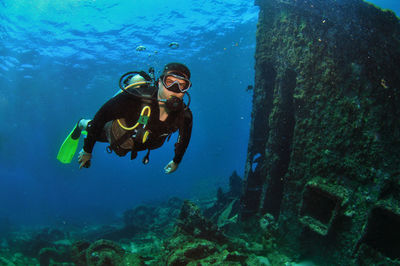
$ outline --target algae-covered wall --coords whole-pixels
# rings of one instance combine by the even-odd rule
[[[391,11],[384,11],[360,0],[259,0],[260,13],[257,33],[256,70],[251,128],[245,176],[245,187],[243,195],[241,215],[242,220],[270,213],[277,219],[283,243],[293,251],[299,251],[302,255],[319,256],[321,261],[337,264],[342,263],[367,263],[371,260],[385,260],[391,263],[400,257],[400,215],[400,21]]]

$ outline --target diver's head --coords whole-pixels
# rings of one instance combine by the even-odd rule
[[[161,75],[164,75],[168,73],[172,73],[177,75],[185,77],[186,79],[190,79],[191,74],[189,68],[183,64],[179,63],[170,63],[164,66],[163,74]]]
[[[158,81],[158,87],[159,85],[158,94],[158,99],[165,104],[167,110],[172,111],[176,111],[180,110],[184,107],[183,98],[188,89],[191,87],[190,76],[190,72],[188,68],[184,65],[180,63],[168,63],[164,68],[163,72]]]
[[[170,94],[179,98],[183,98],[185,92],[191,87],[190,76],[190,70],[184,65],[180,63],[170,63],[165,66],[162,74],[159,79],[159,89],[163,90],[167,90],[166,94]]]

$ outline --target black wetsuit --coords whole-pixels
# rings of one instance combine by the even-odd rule
[[[175,144],[175,155],[173,159],[174,163],[180,163],[186,150],[190,140],[192,127],[192,114],[189,108],[176,112],[171,112],[165,121],[159,121],[160,110],[158,102],[155,100],[150,103],[151,110],[151,114],[146,128],[151,132],[145,144],[135,145],[134,151],[149,150],[155,149],[161,147],[169,135],[179,130],[179,135],[178,140]],[[134,125],[138,120],[143,107],[141,99],[126,93],[120,93],[105,103],[99,110],[92,121],[88,125],[87,130],[88,134],[84,142],[84,151],[91,154],[96,141],[107,142],[105,135],[104,128],[107,122],[117,119],[124,118],[129,126]],[[157,90],[152,97],[156,99]]]

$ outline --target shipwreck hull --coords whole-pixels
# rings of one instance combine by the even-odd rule
[[[270,213],[278,220],[279,230],[286,247],[305,256],[313,256],[327,263],[347,265],[346,263],[366,263],[376,260],[387,260],[389,264],[400,259],[399,243],[391,246],[384,243],[395,240],[386,230],[376,236],[381,227],[394,228],[399,225],[400,183],[400,22],[393,12],[382,10],[360,0],[260,0],[255,3],[261,8],[257,32],[256,69],[251,127],[245,173],[245,186],[241,201],[240,217],[244,221]]]

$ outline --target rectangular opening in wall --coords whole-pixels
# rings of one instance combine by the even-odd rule
[[[395,213],[392,211],[381,207],[377,207],[372,210],[368,220],[367,229],[365,233],[363,242],[370,247],[378,251],[388,258],[395,260],[400,260],[400,215]]]
[[[307,185],[303,193],[302,203],[300,209],[300,219],[301,223],[307,226],[312,230],[322,235],[326,235],[328,232],[333,219],[336,215],[337,210],[343,200],[339,197],[324,189],[316,186]]]

